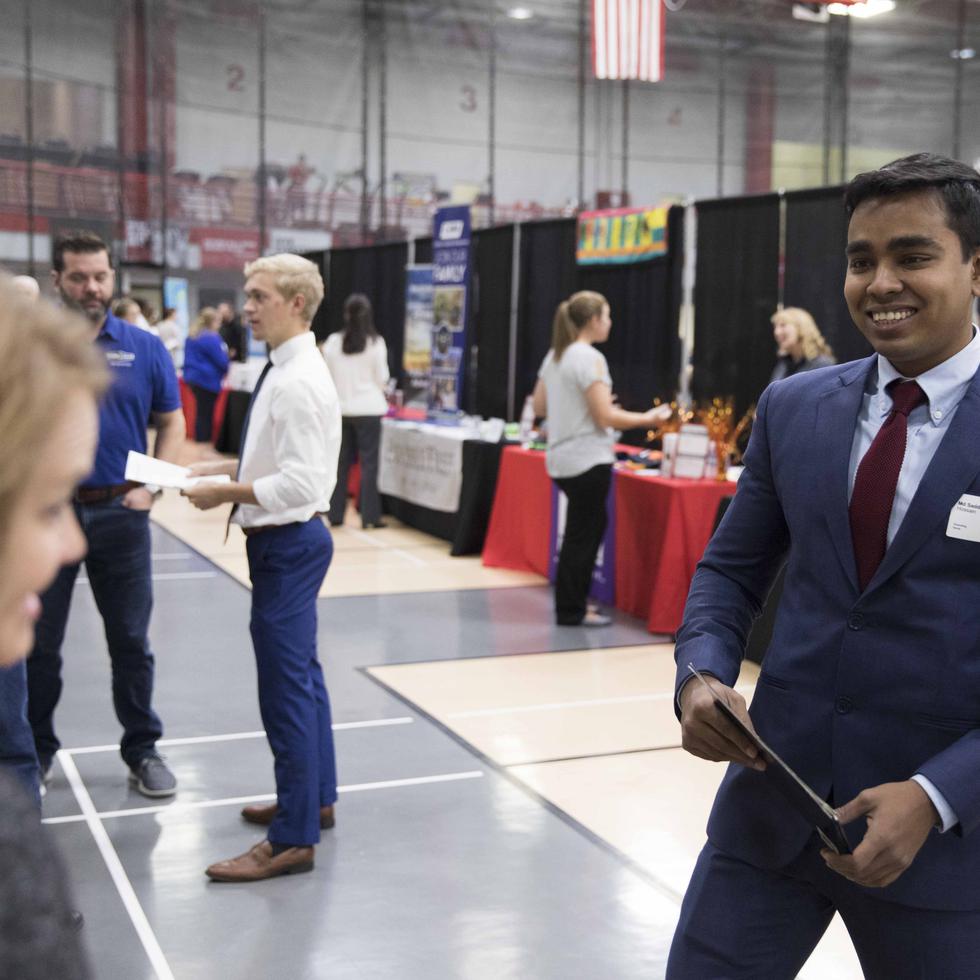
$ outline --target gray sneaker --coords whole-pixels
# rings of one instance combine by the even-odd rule
[[[138,792],[147,797],[154,798],[167,797],[175,795],[177,790],[177,780],[164,761],[159,755],[153,753],[142,758],[130,772],[130,782],[135,784]]]

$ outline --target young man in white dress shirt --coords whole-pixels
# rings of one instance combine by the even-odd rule
[[[336,391],[309,326],[325,290],[315,264],[291,254],[263,257],[245,266],[246,315],[256,338],[270,345],[270,360],[254,392],[244,427],[240,461],[197,464],[197,475],[228,473],[234,482],[198,485],[183,494],[204,511],[227,502],[235,505],[230,519],[243,527],[253,590],[250,628],[257,662],[260,710],[275,762],[277,804],[245,807],[241,815],[250,822],[269,827],[267,838],[240,856],[211,865],[205,873],[215,881],[254,881],[311,870],[321,828],[333,827],[336,796],[336,773],[329,701],[317,655],[316,597],[332,558],[332,539],[319,514],[327,510],[336,475],[342,421]]]

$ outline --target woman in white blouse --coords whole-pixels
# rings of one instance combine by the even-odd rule
[[[377,481],[381,419],[387,412],[385,385],[389,378],[386,343],[375,330],[371,302],[362,294],[352,294],[345,302],[343,312],[344,329],[329,336],[321,349],[337,389],[342,416],[342,442],[339,459],[337,483],[330,502],[329,519],[332,527],[343,524],[346,505],[348,471],[356,452],[361,464],[360,498],[359,503],[363,528],[383,527]]]

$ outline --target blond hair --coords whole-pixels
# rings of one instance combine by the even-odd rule
[[[287,302],[291,300],[297,295],[302,295],[305,299],[302,317],[307,323],[311,322],[324,296],[324,284],[319,270],[314,263],[300,256],[289,253],[281,253],[262,257],[245,265],[244,272],[246,279],[256,273],[266,273],[272,276],[277,290]]]
[[[91,339],[91,327],[83,318],[43,301],[27,301],[4,278],[0,283],[0,460],[0,548],[2,552],[13,513],[37,463],[39,451],[64,410],[66,397],[75,390],[98,396],[107,388],[109,378],[104,359]]]
[[[552,339],[552,347],[555,361],[559,361],[566,348],[577,340],[579,334],[594,317],[601,314],[608,303],[602,294],[592,291],[578,291],[558,306],[553,322]]]
[[[821,355],[834,356],[832,349],[821,333],[812,315],[804,309],[795,307],[788,307],[775,312],[771,318],[771,323],[775,324],[777,319],[786,320],[796,328],[799,338],[803,358],[807,361],[812,360]]]
[[[213,307],[208,306],[201,309],[189,329],[188,335],[192,338],[196,338],[202,333],[210,329],[217,322],[218,316],[217,310]]]

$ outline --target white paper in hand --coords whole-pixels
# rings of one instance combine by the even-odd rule
[[[133,451],[128,451],[125,478],[134,482],[154,485],[165,488],[186,489],[194,486],[200,482],[219,483],[230,482],[230,476],[220,475],[204,477],[192,477],[189,469]]]

